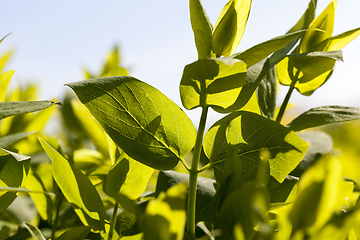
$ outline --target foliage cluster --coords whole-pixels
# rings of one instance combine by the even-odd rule
[[[0,238],[5,239],[118,239],[172,240],[191,239],[270,239],[360,239],[360,175],[358,170],[359,152],[353,153],[342,147],[344,155],[334,150],[332,137],[323,131],[309,129],[333,123],[338,123],[360,119],[360,108],[339,106],[323,106],[310,109],[293,119],[286,125],[280,124],[294,89],[308,97],[331,77],[336,61],[342,61],[342,48],[360,34],[360,27],[332,37],[337,2],[332,0],[320,15],[315,16],[317,0],[311,0],[303,16],[287,33],[256,45],[240,53],[235,53],[245,29],[251,6],[251,0],[231,0],[226,4],[214,27],[210,22],[199,0],[190,0],[190,17],[199,59],[185,66],[180,83],[180,94],[183,106],[188,110],[202,108],[201,118],[197,129],[182,109],[155,88],[131,76],[121,65],[117,47],[111,54],[98,75],[85,71],[87,80],[66,84],[76,95],[78,100],[71,94],[66,95],[61,104],[55,101],[35,101],[33,87],[16,89],[8,94],[7,90],[14,71],[0,73]],[[55,110],[54,105],[62,105],[58,111],[62,125],[62,133],[57,136],[43,135],[42,130]],[[276,109],[277,83],[290,87],[280,109]],[[205,126],[209,109],[225,114],[205,132]],[[7,59],[7,55],[0,59],[1,70]],[[336,137],[336,132],[329,129],[329,133]]]

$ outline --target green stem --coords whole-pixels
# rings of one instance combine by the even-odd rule
[[[292,93],[295,88],[295,84],[297,83],[300,72],[299,70],[298,70],[293,80],[292,81],[289,89],[282,104],[276,119],[277,120],[275,121],[280,123],[282,119],[285,112],[285,110],[287,106]]]
[[[61,194],[60,197],[59,196],[56,208],[55,218],[53,223],[52,224],[52,230],[51,239],[54,239],[55,240],[55,233],[58,225],[59,219],[60,208],[63,200],[63,196]]]
[[[206,122],[208,108],[207,106],[202,108],[202,113],[198,129],[197,134],[192,161],[191,166],[189,173],[189,186],[188,193],[187,216],[187,235],[188,239],[195,239],[195,224],[196,226],[195,219],[196,200],[197,184],[197,180],[199,171],[198,167],[200,158],[201,151]]]
[[[115,229],[116,222],[117,218],[118,205],[117,201],[114,206],[111,222],[110,223],[110,227],[108,236],[108,240],[111,240],[113,236],[113,232]]]

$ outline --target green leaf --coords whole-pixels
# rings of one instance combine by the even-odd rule
[[[342,61],[342,50],[335,50],[337,51],[321,52],[317,52],[298,54],[294,54],[290,55],[281,61],[277,66],[277,77],[279,81],[282,85],[291,85],[291,81],[296,81],[295,88],[302,94],[307,96],[312,94],[315,90],[321,86],[329,79],[331,75],[336,61]]]
[[[303,157],[309,145],[305,142],[292,131],[278,123],[258,115],[254,113],[241,111],[230,114],[220,120],[213,125],[206,134],[204,140],[204,149],[205,153],[209,158],[214,168],[215,177],[218,182],[221,182],[223,177],[223,170],[226,151],[226,144],[236,145],[239,157],[242,162],[243,172],[248,172],[259,164],[260,160],[260,152],[265,149],[269,150],[270,154],[269,162],[270,166],[270,173],[280,184],[290,172],[296,167]]]
[[[103,183],[103,188],[105,193],[112,197],[117,198],[119,194],[126,195],[128,198],[133,200],[138,198],[144,193],[153,172],[155,170],[132,159],[124,153],[123,153],[117,161],[112,167]]]
[[[324,158],[319,161],[304,173],[301,177],[299,184],[298,196],[295,201],[291,211],[289,217],[293,226],[293,233],[295,233],[299,230],[305,231],[309,234],[313,234],[319,231],[319,230],[329,219],[334,211],[338,211],[340,209],[334,209],[338,197],[341,192],[339,189],[341,178],[341,163],[339,159],[331,158]]]
[[[166,191],[166,195],[165,193],[160,194],[157,199],[150,200],[147,206],[142,223],[142,228],[144,235],[145,240],[162,239],[166,240],[170,239],[179,240],[183,239],[184,232],[186,220],[185,221],[186,215],[185,208],[186,198],[186,190],[187,188],[185,183],[181,183],[173,186]]]
[[[297,167],[290,173],[290,175],[300,177],[302,173],[310,167],[318,160],[322,157],[326,155],[331,151],[333,146],[333,142],[331,136],[326,133],[322,131],[304,131],[306,132],[301,132],[297,134],[304,140],[310,144],[310,146],[304,157]]]
[[[287,126],[294,131],[299,131],[328,124],[332,123],[336,123],[350,121],[360,119],[360,108],[331,105],[332,106],[325,106],[313,108],[303,113],[291,121]]]
[[[77,82],[68,84],[75,92],[82,103],[88,108],[90,112],[117,145],[123,150],[132,158],[148,166],[161,170],[173,168],[193,147],[195,143],[196,133],[195,129],[191,121],[179,107],[159,91],[153,87],[143,82],[132,77],[123,76],[125,77],[116,77],[100,78]]]
[[[240,223],[242,227],[245,239],[253,239],[256,233],[255,226],[259,226],[259,223],[255,217],[254,219],[254,211],[258,211],[262,216],[262,211],[268,212],[269,204],[266,194],[266,190],[262,187],[258,187],[256,181],[248,181],[240,186],[238,189],[229,194],[224,201],[218,213],[215,217],[214,221],[214,225],[215,229],[221,229],[222,235],[216,237],[216,239],[232,239],[233,229],[236,223]]]
[[[275,112],[276,108],[277,86],[277,82],[275,68],[272,68],[267,74],[263,80],[261,81],[257,90],[257,97],[259,105],[262,115],[272,120],[274,119]]]
[[[80,227],[75,227],[71,228],[60,235],[57,239],[58,240],[79,240],[83,239],[87,236],[91,229],[90,227],[86,226],[78,226]]]
[[[269,192],[270,200],[271,203],[290,203],[296,198],[297,194],[297,184],[299,180],[299,178],[289,175],[287,175],[282,183],[278,183],[275,179],[270,180],[268,185],[267,186]]]
[[[107,217],[104,206],[98,193],[88,178],[78,169],[73,166],[60,154],[56,151],[47,143],[43,140],[39,139],[42,147],[52,160],[53,166],[53,177],[67,200],[71,203],[76,213],[82,221],[84,225],[92,227],[93,230],[98,231],[104,230],[105,220]]]
[[[0,148],[6,148],[10,146],[14,143],[36,132],[37,131],[32,131],[34,132],[25,132],[17,133],[5,136],[1,138],[0,139]]]
[[[26,229],[27,228],[31,235],[34,240],[46,240],[46,239],[43,235],[41,231],[36,227],[32,225],[29,223],[23,223],[23,225],[24,225]]]
[[[194,33],[195,43],[197,48],[198,54],[198,58],[201,59],[210,57],[211,53],[211,44],[212,32],[213,28],[206,13],[206,12],[201,3],[200,0],[190,0],[189,4],[190,8],[190,15],[191,25]]]
[[[13,70],[12,70],[4,73],[0,74],[0,102],[4,102],[6,99],[7,92],[8,86],[15,71]]]
[[[277,51],[284,47],[287,44],[293,40],[298,38],[304,31],[297,31],[273,38],[269,40],[262,43],[256,45],[240,53],[234,55],[233,58],[241,60],[245,62],[248,68],[259,62],[264,59],[272,53]]]
[[[25,182],[25,187],[29,189],[29,194],[33,201],[35,205],[38,212],[42,219],[51,222],[52,220],[52,202],[50,196],[56,197],[55,196],[55,194],[46,192],[46,191],[45,187],[40,178],[37,174],[32,171],[31,170]]]
[[[38,111],[49,107],[55,104],[60,104],[50,101],[45,100],[47,101],[18,101],[0,102],[0,120],[13,115],[32,112]]]
[[[87,109],[78,101],[74,99],[72,100],[71,101],[71,106],[76,117],[86,135],[90,138],[93,143],[98,151],[102,153],[105,156],[109,155],[108,154],[108,149],[107,138],[106,134],[99,124],[95,120],[91,115]]]
[[[212,49],[214,53],[218,56],[222,55],[227,57],[234,53],[238,47],[245,29],[246,24],[250,13],[251,0],[230,0],[224,7],[216,23],[212,38]]]
[[[333,32],[334,25],[335,13],[337,5],[337,3],[335,0],[331,0],[329,4],[325,10],[316,18],[313,20],[309,27],[311,29],[320,29],[324,31],[314,31],[306,32],[302,38],[301,42],[300,43],[300,53],[305,53],[314,51],[314,47],[321,42],[328,38],[330,38]]]
[[[189,110],[201,106],[203,107],[208,106],[215,107],[222,109],[227,108],[233,104],[237,98],[246,79],[246,64],[239,60],[228,58],[222,58],[220,59],[202,59],[186,66],[184,70],[180,85],[180,93],[182,102],[185,108]]]
[[[360,28],[356,28],[356,29],[351,30],[335,36],[333,36],[321,42],[315,47],[315,51],[329,51],[340,50],[357,37],[360,33]]]
[[[0,149],[0,187],[9,188],[8,191],[0,191],[0,212],[4,211],[15,199],[18,191],[14,191],[13,188],[19,189],[22,188],[27,176],[29,171],[30,161],[30,157],[21,155],[2,149]]]
[[[212,217],[211,214],[210,204],[212,199],[215,194],[215,190],[214,186],[215,180],[203,177],[199,177],[197,183],[196,210],[195,214],[196,222],[208,220]],[[156,188],[156,194],[157,196],[162,192],[179,183],[184,182],[188,185],[189,179],[189,174],[181,173],[174,171],[161,171],[158,176]]]

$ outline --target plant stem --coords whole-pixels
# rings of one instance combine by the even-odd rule
[[[295,84],[297,83],[300,72],[299,70],[298,70],[293,80],[292,81],[289,89],[282,104],[276,119],[277,120],[275,121],[280,123],[282,119],[285,112],[285,110],[287,106],[292,93],[295,88]]]
[[[113,236],[113,232],[115,228],[117,217],[118,205],[117,201],[114,206],[112,217],[110,224],[110,227],[108,236],[108,240],[111,240]]]
[[[192,161],[191,166],[189,173],[189,187],[188,192],[187,215],[187,237],[190,239],[195,239],[195,215],[196,203],[197,181],[199,171],[198,166],[200,158],[201,151],[206,122],[208,108],[207,106],[202,108],[202,113],[198,129],[197,134]]]

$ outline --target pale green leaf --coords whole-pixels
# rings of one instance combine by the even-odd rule
[[[278,123],[251,112],[240,111],[230,114],[220,120],[213,125],[206,134],[204,140],[204,149],[205,153],[209,158],[214,168],[215,177],[220,183],[223,177],[223,170],[226,153],[226,146],[228,143],[237,146],[238,156],[242,162],[243,172],[248,172],[259,164],[260,160],[260,152],[264,149],[269,150],[270,154],[269,162],[270,164],[270,173],[280,184],[290,172],[296,167],[303,157],[309,145],[305,142],[292,131]]]
[[[276,69],[277,77],[279,81],[282,85],[291,85],[291,81],[297,81],[295,87],[301,94],[306,95],[311,95],[314,91],[325,83],[329,79],[331,75],[336,61],[342,61],[342,50],[335,50],[337,51],[319,52],[315,52],[299,54],[294,54],[290,55],[284,59],[278,64]]]
[[[288,34],[276,37],[262,43],[256,45],[240,53],[233,55],[233,58],[241,60],[245,62],[248,68],[259,62],[264,59],[272,53],[277,51],[284,47],[287,44],[293,40],[298,38],[304,31],[296,31],[298,32],[293,32]]]
[[[0,120],[13,115],[32,112],[38,111],[49,107],[55,104],[59,104],[52,101],[48,101],[47,100],[43,101],[18,101],[0,102]]]
[[[38,176],[32,171],[30,171],[30,172],[26,179],[24,186],[25,187],[29,190],[29,194],[33,201],[38,212],[42,219],[43,219],[50,222],[52,221],[52,202],[50,196],[56,197],[55,196],[55,194],[46,192],[46,189],[39,176]]]
[[[328,38],[330,38],[333,32],[335,15],[337,4],[336,0],[331,0],[329,4],[325,10],[317,17],[313,20],[309,27],[311,29],[320,29],[324,31],[309,31],[305,33],[301,40],[300,45],[300,53],[313,52],[316,45]]]
[[[212,49],[214,53],[218,56],[229,56],[235,52],[240,42],[245,29],[246,24],[250,13],[251,4],[252,0],[230,0],[225,6],[220,14],[215,26],[212,39]]]
[[[34,240],[46,240],[46,239],[43,235],[41,231],[36,227],[32,225],[29,223],[23,223],[23,225],[24,225],[26,229],[27,228],[31,235]]]
[[[8,86],[13,76],[15,71],[13,70],[0,74],[0,102],[4,102],[6,99],[7,92]]]
[[[82,128],[86,134],[91,140],[94,144],[97,150],[103,154],[105,156],[109,155],[108,154],[108,143],[106,134],[99,124],[98,124],[87,109],[78,101],[74,99],[71,101],[71,105],[73,109],[73,111]]]
[[[300,131],[306,129],[320,126],[332,123],[336,123],[350,121],[360,119],[360,108],[339,106],[333,105],[335,106],[325,106],[313,108],[303,113],[291,121],[287,126],[291,129],[295,131]]]
[[[166,195],[165,193],[160,194],[157,199],[150,200],[147,205],[145,213],[142,222],[142,228],[144,235],[144,240],[151,240],[155,239],[162,240],[182,240],[183,238],[186,220],[186,211],[185,213],[186,205],[186,192],[187,188],[185,183],[181,183],[173,186],[166,191]]]
[[[239,60],[228,58],[222,58],[220,59],[202,59],[186,66],[184,70],[180,85],[180,93],[182,102],[185,108],[190,110],[200,106],[205,107],[205,106],[216,107],[222,109],[227,108],[233,104],[237,99],[246,78],[246,64]]]
[[[191,121],[179,107],[159,91],[153,87],[143,82],[132,77],[116,77],[100,78],[73,83],[68,84],[75,92],[82,103],[88,108],[90,112],[117,145],[131,157],[136,160],[144,164],[157,169],[171,169],[192,149],[195,143],[195,139],[196,131]]]
[[[51,159],[53,164],[53,177],[67,200],[72,204],[75,211],[83,223],[84,225],[92,227],[95,231],[104,230],[105,220],[107,217],[104,206],[97,191],[90,181],[81,171],[70,164],[66,159],[43,140],[39,139],[42,146]]]
[[[346,46],[348,44],[357,37],[359,36],[360,32],[360,28],[356,28],[356,29],[351,30],[335,36],[333,36],[321,42],[315,47],[315,51],[330,51],[339,50]]]
[[[189,4],[190,8],[190,15],[191,25],[194,33],[195,43],[197,48],[198,54],[198,58],[201,59],[210,57],[211,53],[211,44],[212,32],[213,28],[206,13],[206,12],[201,3],[200,0],[190,0]]]
[[[215,180],[209,178],[199,177],[197,184],[196,206],[196,210],[195,214],[196,222],[203,221],[211,219],[212,215],[210,207],[212,198],[215,194],[215,190],[214,186]],[[189,179],[189,174],[181,173],[174,171],[161,171],[158,176],[156,188],[156,195],[158,196],[161,192],[165,192],[168,189],[174,185],[184,182],[188,185]]]
[[[6,148],[19,140],[24,138],[36,132],[34,131],[32,132],[26,132],[16,133],[2,137],[0,139],[0,148]]]

